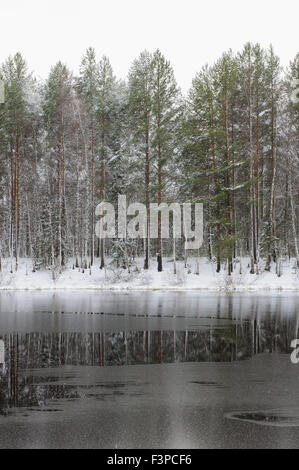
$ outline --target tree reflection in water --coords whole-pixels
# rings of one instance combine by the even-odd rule
[[[92,366],[96,367],[179,362],[226,361],[236,361],[246,359],[256,354],[267,352],[290,353],[290,342],[297,335],[298,324],[296,315],[285,317],[267,315],[263,318],[231,320],[227,326],[213,326],[195,330],[189,329],[185,331],[156,331],[100,332],[81,333],[76,332],[60,333],[43,333],[7,334],[2,336],[5,344],[5,364],[0,373],[0,414],[6,414],[11,408],[30,407],[44,407],[48,399],[58,399],[62,398],[73,399],[80,397],[79,387],[57,383],[57,378],[38,376],[30,373],[31,369],[56,368],[68,365],[75,366]],[[119,388],[112,393],[120,393]]]

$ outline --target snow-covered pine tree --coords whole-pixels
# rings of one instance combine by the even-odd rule
[[[151,138],[151,146],[155,156],[156,180],[155,190],[158,204],[162,203],[162,197],[164,193],[168,178],[167,169],[167,164],[173,159],[176,147],[175,130],[179,113],[179,91],[174,76],[173,70],[170,64],[158,49],[153,54],[152,66],[153,118],[153,126]],[[161,222],[161,212],[158,212],[158,219],[157,259],[157,267],[159,272],[163,270],[162,261],[162,245]]]

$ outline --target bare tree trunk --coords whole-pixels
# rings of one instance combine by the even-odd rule
[[[220,227],[219,218],[220,216],[219,201],[217,197],[216,206],[216,212],[217,222],[216,226],[217,240],[217,261],[216,272],[219,273],[221,269],[220,247]],[[213,135],[211,144],[212,154],[213,165],[214,175],[214,179],[215,191],[218,192],[218,180],[216,172],[216,163],[215,146],[214,135]],[[211,126],[214,131],[214,129],[213,124],[214,126],[213,119],[211,122]]]
[[[226,89],[225,94],[225,151],[227,167],[229,164],[229,135],[228,100],[228,94]],[[227,191],[227,216],[228,222],[227,235],[229,239],[231,236],[231,200],[229,191]],[[230,253],[228,255],[227,261],[228,275],[230,276],[232,272],[232,257]],[[230,182],[229,169],[227,169],[226,174],[226,187],[229,188]]]
[[[289,179],[289,191],[290,197],[291,213],[292,227],[294,242],[295,253],[296,259],[296,266],[299,267],[299,254],[297,237],[296,224],[296,217],[294,201],[293,196],[293,191],[292,184],[291,175],[290,164],[288,173]]]
[[[257,263],[259,256],[259,238],[260,216],[260,200],[259,196],[260,188],[260,138],[259,133],[260,135],[259,112],[260,112],[259,105],[259,90],[258,79],[256,82],[256,163],[255,173],[256,181],[255,195],[256,201],[256,208],[255,206],[256,214],[256,241],[257,259]]]
[[[276,120],[274,104],[274,100],[273,91],[272,92],[272,124],[271,147],[272,173],[271,188],[270,211],[271,234],[273,238],[276,236],[276,231],[275,208],[275,199],[276,177]],[[273,251],[273,261],[276,262],[276,251],[274,246]]]
[[[14,184],[15,182],[14,189],[15,212],[14,216],[15,230],[15,266],[16,272],[18,269],[18,264],[19,242],[19,210],[20,206],[19,189],[19,138],[19,132],[17,131],[16,139],[15,158],[15,167]]]
[[[161,153],[160,130],[161,125],[160,104],[160,97],[158,100],[157,125],[158,133],[158,205],[160,205],[162,200],[162,168]],[[157,254],[158,272],[162,272],[163,269],[162,264],[162,249],[161,226],[161,210],[158,213],[158,233],[157,250]],[[160,93],[160,78],[158,72],[158,96]]]
[[[145,197],[146,201],[147,221],[146,233],[145,248],[145,252],[144,269],[148,269],[149,267],[149,171],[150,173],[149,164],[149,131],[148,126],[147,124],[146,133],[146,142],[145,163]]]
[[[100,197],[101,201],[104,201],[105,193],[105,153],[104,149],[105,139],[104,122],[102,120],[101,146],[101,172],[100,193]],[[102,269],[105,267],[104,250],[104,240],[105,239],[101,238],[100,243],[100,256],[101,258],[100,269]]]
[[[250,273],[253,274],[255,273],[254,266],[257,262],[256,247],[256,225],[255,202],[255,187],[254,178],[255,174],[254,169],[254,161],[253,138],[253,133],[252,110],[252,70],[251,57],[250,55],[249,74],[249,78],[248,76],[249,84],[248,104],[249,122],[249,137],[250,159],[250,197],[251,201],[250,205],[251,223],[251,266]]]
[[[94,124],[93,119],[92,117],[91,130],[91,157],[92,155],[91,162],[91,200],[92,198],[91,205],[91,210],[92,214],[91,227],[91,266],[93,265],[94,261],[94,213],[95,209],[94,204],[94,200],[95,178],[95,161],[94,140]]]
[[[162,249],[161,228],[161,211],[159,211],[158,214],[158,245],[157,256],[158,268],[158,272],[162,272]],[[162,200],[161,183],[162,185],[161,166],[161,159],[160,146],[159,144],[158,153],[158,201],[158,205],[160,205]]]

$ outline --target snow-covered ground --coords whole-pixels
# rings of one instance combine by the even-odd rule
[[[11,273],[11,262],[7,259],[2,261],[2,270],[0,274],[0,290],[29,289],[96,289],[119,290],[154,290],[158,289],[173,290],[188,290],[192,289],[218,291],[224,290],[233,291],[278,290],[299,290],[299,269],[294,269],[294,260],[282,262],[280,278],[275,271],[275,265],[273,264],[270,272],[265,272],[263,262],[260,266],[260,274],[249,274],[249,259],[243,258],[241,264],[241,274],[240,270],[240,262],[236,263],[233,274],[229,277],[224,269],[219,273],[215,272],[215,264],[201,257],[199,267],[199,275],[196,274],[196,259],[189,259],[186,269],[182,260],[176,263],[177,274],[174,274],[173,262],[164,259],[163,272],[157,273],[156,261],[152,259],[149,271],[143,270],[143,259],[137,260],[136,266],[132,268],[130,273],[122,268],[117,269],[111,265],[100,271],[98,262],[90,269],[83,270],[77,268],[73,269],[71,262],[61,273],[55,272],[55,280],[52,279],[52,271],[48,269],[41,269],[32,273],[32,263],[24,259],[20,260],[18,270]]]

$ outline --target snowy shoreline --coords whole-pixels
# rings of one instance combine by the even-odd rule
[[[117,292],[126,291],[173,291],[186,292],[190,291],[229,292],[283,291],[294,292],[299,291],[299,270],[294,268],[294,260],[287,260],[282,263],[280,278],[276,275],[274,263],[269,272],[264,271],[262,263],[259,267],[259,274],[250,274],[248,258],[243,258],[240,263],[236,263],[232,275],[228,276],[224,269],[219,273],[215,273],[215,265],[205,258],[200,258],[198,275],[196,259],[189,259],[186,268],[183,261],[177,261],[175,275],[172,261],[165,259],[162,273],[157,272],[155,260],[153,260],[148,271],[142,269],[143,259],[136,260],[136,265],[131,268],[131,273],[123,269],[110,266],[100,271],[98,264],[89,269],[73,268],[72,262],[61,272],[55,271],[55,280],[52,279],[53,274],[50,269],[43,269],[33,272],[31,261],[23,259],[19,262],[18,271],[11,272],[11,263],[9,259],[2,260],[2,270],[0,274],[0,291],[11,291],[28,290],[37,291],[86,290],[113,291]]]

